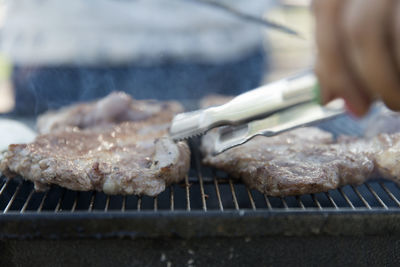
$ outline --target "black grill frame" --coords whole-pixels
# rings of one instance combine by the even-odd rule
[[[18,178],[9,180],[0,176],[0,266],[69,266],[73,265],[118,266],[201,266],[205,265],[232,266],[313,266],[317,262],[325,266],[364,265],[373,266],[386,266],[398,261],[397,250],[400,238],[400,187],[392,182],[376,179],[359,186],[347,186],[324,193],[281,198],[269,197],[248,188],[239,181],[233,179],[225,174],[200,165],[199,140],[194,140],[191,144],[193,168],[182,183],[170,186],[156,198],[131,196],[110,196],[97,192],[77,192],[54,186],[46,193],[33,192],[33,183]],[[320,125],[325,129],[337,134],[359,135],[363,130],[350,119],[343,118]]]

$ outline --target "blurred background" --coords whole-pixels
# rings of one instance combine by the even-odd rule
[[[0,113],[23,115],[37,115],[49,109],[54,109],[79,101],[87,101],[102,97],[115,90],[124,91],[139,99],[178,99],[190,108],[201,98],[212,93],[235,95],[312,66],[314,56],[310,2],[305,0],[261,0],[231,1],[217,0],[211,3],[198,0],[73,0],[69,1],[43,0],[0,1],[0,38],[1,43],[0,70]],[[299,37],[268,28],[237,16],[236,12],[256,18],[263,18],[289,27],[299,33]]]
[[[313,66],[315,54],[315,49],[313,34],[313,22],[312,11],[310,5],[312,0],[281,0],[263,16],[272,20],[291,27],[300,33],[302,38],[298,38],[272,30],[264,30],[264,33],[270,42],[270,47],[266,46],[266,50],[271,54],[271,68],[269,73],[264,76],[264,82],[273,81],[294,73],[305,68],[309,68]]]

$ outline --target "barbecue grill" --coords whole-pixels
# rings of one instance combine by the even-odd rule
[[[89,263],[98,266],[115,265],[119,266],[134,265],[167,266],[200,266],[204,264],[215,263],[237,266],[249,264],[275,265],[320,263],[330,265],[357,263],[361,265],[378,265],[392,263],[398,259],[396,252],[400,230],[400,187],[390,181],[374,180],[359,186],[349,186],[323,193],[278,198],[264,195],[231,178],[224,173],[202,166],[198,148],[199,140],[193,140],[190,145],[193,152],[192,169],[184,182],[171,186],[157,197],[137,196],[110,196],[97,192],[77,192],[54,186],[47,192],[34,192],[32,183],[18,179],[0,178],[0,262],[2,266],[8,266],[25,264],[32,266],[47,264],[53,266]],[[359,134],[362,129],[349,118],[340,118],[319,126],[334,133]]]

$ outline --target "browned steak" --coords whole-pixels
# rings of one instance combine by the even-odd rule
[[[104,98],[93,102],[77,104],[72,106],[66,107],[56,111],[50,111],[38,117],[37,128],[39,133],[47,133],[58,130],[63,130],[70,127],[77,127],[81,129],[89,128],[95,126],[113,124],[128,121],[132,121],[141,122],[146,121],[150,123],[156,124],[168,122],[172,120],[173,115],[183,111],[183,107],[178,102],[170,101],[161,102],[154,100],[135,100],[130,96],[122,92],[114,92]]]
[[[103,191],[108,194],[143,194],[153,196],[163,191],[167,185],[182,180],[188,171],[190,162],[190,152],[188,146],[183,142],[175,143],[167,137],[163,137],[167,132],[168,125],[153,127],[153,125],[128,122],[117,125],[101,128],[81,130],[76,129],[41,135],[32,144],[10,145],[9,149],[1,163],[1,169],[4,174],[11,177],[16,174],[34,182],[36,190],[45,189],[50,184],[56,184],[74,190],[92,190]]]
[[[111,94],[104,99],[88,104],[82,104],[64,109],[57,113],[53,112],[42,117],[39,125],[46,125],[41,131],[50,133],[39,135],[34,142],[27,144],[10,145],[0,165],[0,170],[8,177],[19,175],[34,182],[36,190],[44,190],[51,184],[56,184],[74,190],[92,190],[103,191],[108,194],[131,194],[155,196],[164,190],[166,186],[184,179],[189,169],[190,161],[190,150],[185,142],[174,143],[168,136],[168,128],[173,116],[183,108],[177,103],[171,102],[138,101],[130,99],[126,94]],[[129,122],[119,122],[125,120]]]
[[[209,152],[214,133],[207,134],[203,139],[203,149],[205,153],[204,163],[225,171],[234,177],[242,179],[250,187],[272,196],[281,196],[323,192],[348,184],[361,184],[378,172],[386,178],[397,181],[400,176],[400,167],[398,163],[400,159],[400,134],[389,135],[385,134],[371,139],[346,139],[342,142],[333,143],[329,134],[316,128],[303,128],[272,137],[257,137],[245,144],[227,151],[217,156],[212,156]]]

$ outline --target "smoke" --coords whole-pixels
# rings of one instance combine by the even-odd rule
[[[265,72],[268,67],[268,60],[261,47],[239,60],[215,64],[207,64],[167,61],[155,66],[145,66],[127,65],[107,67],[66,66],[52,67],[35,67],[15,66],[12,77],[15,90],[16,100],[15,114],[39,114],[49,109],[54,109],[77,102],[88,101],[103,97],[115,90],[127,92],[137,99],[152,99],[167,100],[172,99],[184,101],[195,100],[212,93],[235,95],[259,86]]]

